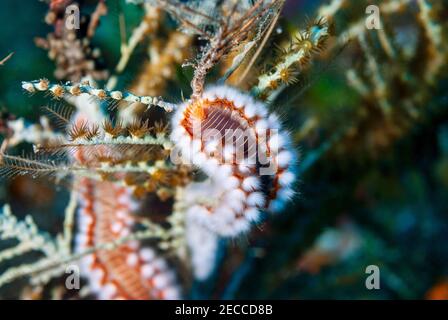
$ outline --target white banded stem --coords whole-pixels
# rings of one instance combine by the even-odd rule
[[[93,87],[87,83],[73,84],[69,83],[63,84],[51,84],[47,79],[40,79],[42,80],[26,81],[22,81],[22,88],[31,93],[38,91],[47,92],[51,92],[56,97],[60,98],[67,94],[67,95],[78,96],[82,94],[87,94],[98,98],[102,100],[105,99],[111,99],[117,101],[124,101],[132,103],[141,103],[148,106],[157,106],[162,108],[166,111],[169,112],[173,111],[176,105],[168,102],[163,101],[160,97],[142,96],[135,95],[129,92],[122,92],[117,90],[113,91]]]

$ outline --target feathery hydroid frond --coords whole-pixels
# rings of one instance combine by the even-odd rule
[[[258,97],[264,99],[268,97],[270,93],[278,88],[281,84],[286,85],[295,82],[295,75],[303,69],[307,65],[313,54],[320,52],[324,46],[329,34],[329,24],[323,19],[319,19],[310,25],[293,40],[289,48],[283,51],[277,63],[265,73],[261,74],[258,78],[258,84],[252,88],[253,94]]]

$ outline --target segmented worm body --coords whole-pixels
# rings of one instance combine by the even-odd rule
[[[87,278],[92,291],[97,294],[100,299],[178,299],[180,295],[179,289],[176,284],[176,278],[165,260],[158,256],[157,252],[149,248],[141,248],[138,242],[131,242],[110,250],[100,250],[81,259],[81,266],[82,272]],[[134,205],[130,192],[126,188],[117,186],[109,182],[98,182],[87,178],[83,178],[78,181],[80,207],[78,213],[78,223],[79,233],[76,239],[77,251],[81,252],[102,243],[111,243],[115,240],[127,236],[132,230],[134,220],[131,214]]]
[[[177,284],[175,273],[171,270],[167,262],[154,249],[141,247],[139,242],[135,241],[122,244],[111,250],[99,250],[82,258],[80,263],[82,274],[86,277],[93,292],[101,299],[180,299],[180,290]],[[76,252],[82,252],[102,244],[111,243],[130,234],[135,224],[135,220],[132,214],[138,205],[132,197],[130,188],[117,185],[108,181],[98,181],[88,178],[80,178],[74,182],[79,195],[78,226],[78,233],[76,237]],[[102,151],[107,152],[107,147],[98,150],[94,157],[89,153],[83,152],[82,146],[73,155],[74,161],[78,163],[90,163],[95,160]],[[79,115],[75,121],[86,121]]]
[[[216,86],[206,90],[200,99],[187,102],[180,106],[173,117],[172,124],[173,130],[171,138],[179,150],[179,160],[185,162],[190,162],[202,170],[207,176],[206,181],[191,183],[185,191],[183,200],[188,208],[187,214],[190,218],[223,236],[236,236],[249,230],[251,223],[259,221],[261,210],[277,211],[293,194],[291,186],[295,178],[291,168],[295,158],[291,149],[289,136],[284,131],[277,116],[273,113],[269,113],[265,104],[256,101],[250,96],[227,86]]]

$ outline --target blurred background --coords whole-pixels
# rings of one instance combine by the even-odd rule
[[[273,109],[281,114],[300,152],[298,193],[282,214],[276,215],[244,239],[235,240],[222,251],[218,270],[207,282],[194,282],[190,294],[192,298],[309,299],[448,299],[448,79],[446,70],[448,5],[444,0],[428,0],[430,12],[426,18],[420,13],[423,1],[359,1],[351,0],[332,15],[333,36],[321,54],[276,101]],[[29,96],[21,90],[21,81],[46,77],[53,81],[63,80],[55,75],[55,62],[48,58],[48,51],[36,46],[36,37],[44,38],[53,28],[44,22],[48,3],[32,0],[22,1],[2,0],[0,6],[1,30],[0,57],[15,53],[0,69],[0,133],[8,135],[7,120],[22,117],[31,122],[37,121],[48,98],[42,95]],[[0,204],[9,203],[18,218],[30,213],[41,228],[55,235],[60,230],[68,194],[64,187],[42,179],[20,176],[13,180],[0,181]],[[125,16],[128,37],[142,17],[141,7],[118,0],[107,0],[108,14],[103,17],[92,41],[93,46],[101,50],[101,68],[112,71],[120,57],[119,13]],[[259,69],[270,63],[276,45],[281,47],[294,32],[316,17],[325,1],[288,0],[278,28],[260,58]],[[169,101],[181,101],[181,92],[188,97],[192,70],[176,65],[174,76],[163,91],[163,96]],[[398,8],[381,10],[382,32],[363,29],[363,34],[343,33],[367,17],[364,9],[371,3]],[[118,88],[129,88],[147,54],[143,48],[137,48],[126,69],[118,78]],[[368,290],[365,285],[366,267],[375,264],[380,270],[380,290]],[[0,289],[0,298],[16,298],[25,281],[17,281]],[[96,1],[86,1],[82,9],[91,12],[95,7]],[[15,152],[32,149],[29,145],[20,145]],[[0,271],[9,267],[8,263],[0,264]]]

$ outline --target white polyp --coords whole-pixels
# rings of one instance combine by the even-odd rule
[[[89,231],[90,227],[90,225],[83,223],[79,223],[79,231],[83,233],[87,233]]]

